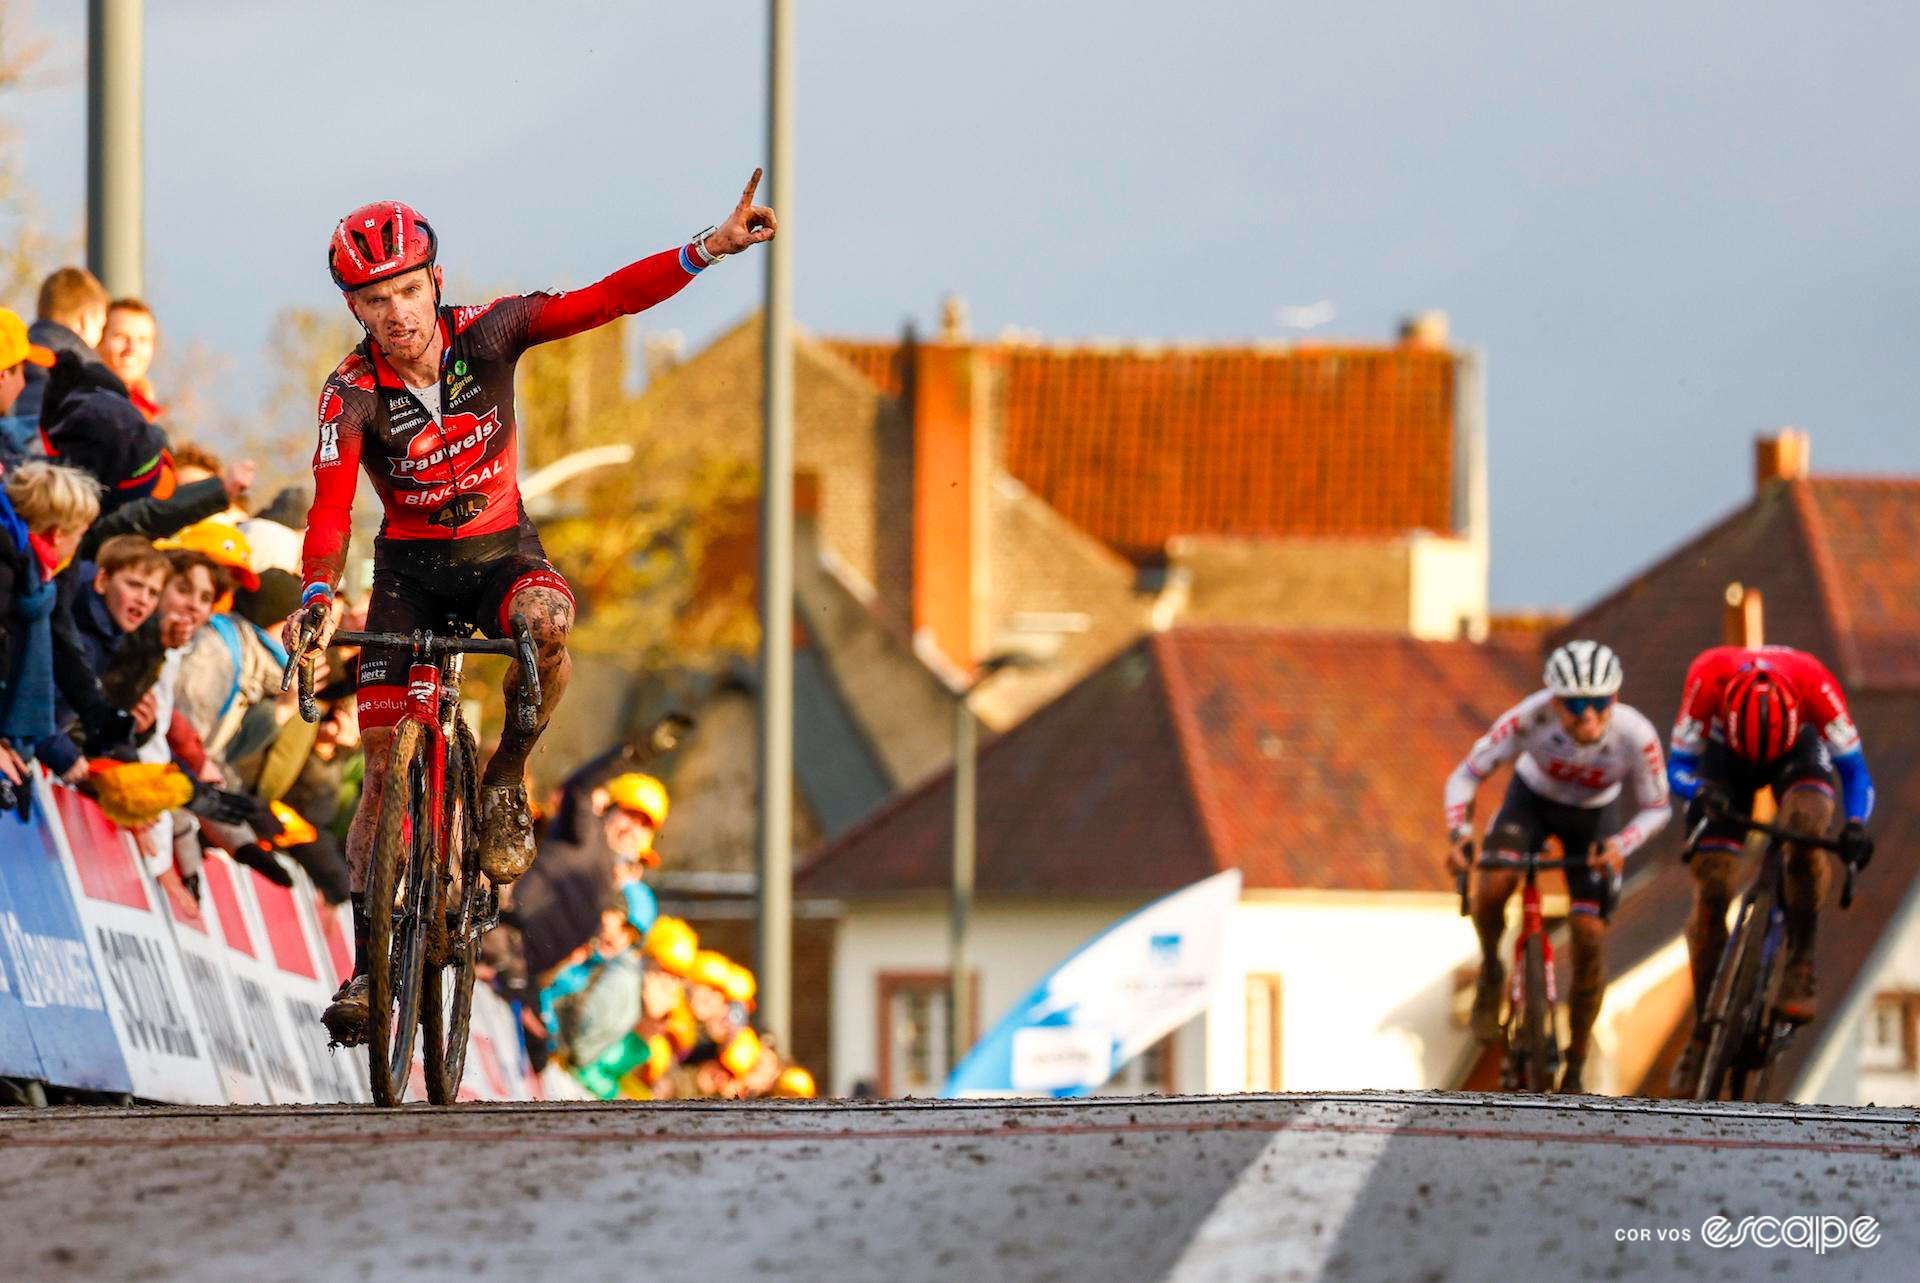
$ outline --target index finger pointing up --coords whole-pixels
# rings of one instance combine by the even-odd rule
[[[757,167],[754,171],[741,196],[738,208],[746,208],[751,205],[753,196],[762,175],[762,169]]]

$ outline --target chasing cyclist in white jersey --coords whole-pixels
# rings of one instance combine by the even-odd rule
[[[1445,792],[1450,867],[1456,874],[1466,868],[1475,796],[1480,784],[1501,764],[1513,761],[1515,770],[1499,811],[1485,834],[1485,848],[1518,858],[1539,849],[1549,836],[1557,837],[1570,860],[1587,855],[1587,865],[1569,868],[1566,875],[1571,901],[1572,981],[1569,1046],[1560,1091],[1579,1093],[1590,1034],[1604,990],[1604,934],[1626,857],[1658,832],[1670,818],[1667,780],[1658,731],[1641,712],[1615,700],[1624,676],[1617,655],[1603,643],[1572,640],[1551,653],[1543,675],[1547,686],[1500,716],[1448,779]],[[1471,907],[1484,956],[1472,1013],[1473,1032],[1484,1042],[1498,1038],[1505,971],[1497,952],[1505,926],[1505,907],[1522,875],[1512,870],[1480,870]]]

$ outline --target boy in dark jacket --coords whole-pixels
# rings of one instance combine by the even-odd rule
[[[58,580],[63,592],[70,584],[77,588],[69,607],[74,639],[92,674],[108,672],[124,638],[153,615],[170,572],[167,555],[139,536],[121,534],[106,541],[99,550],[97,562],[80,562]],[[56,699],[54,735],[40,746],[39,757],[57,774],[66,777],[82,759],[82,749],[74,733],[98,756],[97,729],[83,730],[73,725],[76,712],[61,689]]]

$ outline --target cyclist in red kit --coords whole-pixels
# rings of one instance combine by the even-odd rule
[[[302,608],[285,625],[287,645],[296,647],[303,622],[317,629],[317,649],[332,633],[327,607],[344,565],[358,471],[364,469],[383,506],[366,630],[374,632],[442,631],[450,616],[466,620],[492,636],[508,636],[511,616],[525,615],[537,646],[543,702],[535,729],[521,733],[511,718],[482,775],[479,838],[482,868],[496,885],[516,880],[532,862],[531,818],[523,782],[525,762],[566,687],[574,603],[566,581],[550,563],[520,501],[513,387],[516,363],[523,351],[643,310],[672,297],[707,266],[775,236],[775,214],[751,201],[761,175],[757,169],[727,220],[679,246],[644,258],[581,290],[505,297],[476,307],[444,304],[436,232],[415,210],[399,202],[375,202],[345,216],[328,243],[328,269],[367,336],[329,377],[319,397],[314,499],[304,546]],[[367,1020],[366,884],[393,732],[405,703],[407,656],[369,648],[358,668],[358,712],[364,739],[367,777],[347,841],[356,935],[355,970],[324,1017],[337,1042],[356,1040]]]

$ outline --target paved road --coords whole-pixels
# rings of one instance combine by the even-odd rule
[[[568,1104],[375,1111],[326,1108],[0,1111],[0,1279],[514,1278],[1095,1280],[1697,1278],[1914,1279],[1920,1253],[1920,1125],[1913,1111],[1700,1107],[1630,1101],[1420,1094],[1361,1094],[1071,1102],[605,1106]],[[1878,1238],[1828,1248],[1707,1244],[1702,1230],[1718,1215],[1733,1234],[1746,1216],[1824,1217],[1829,1238],[1872,1216]],[[1798,1241],[1805,1222],[1772,1230]]]

